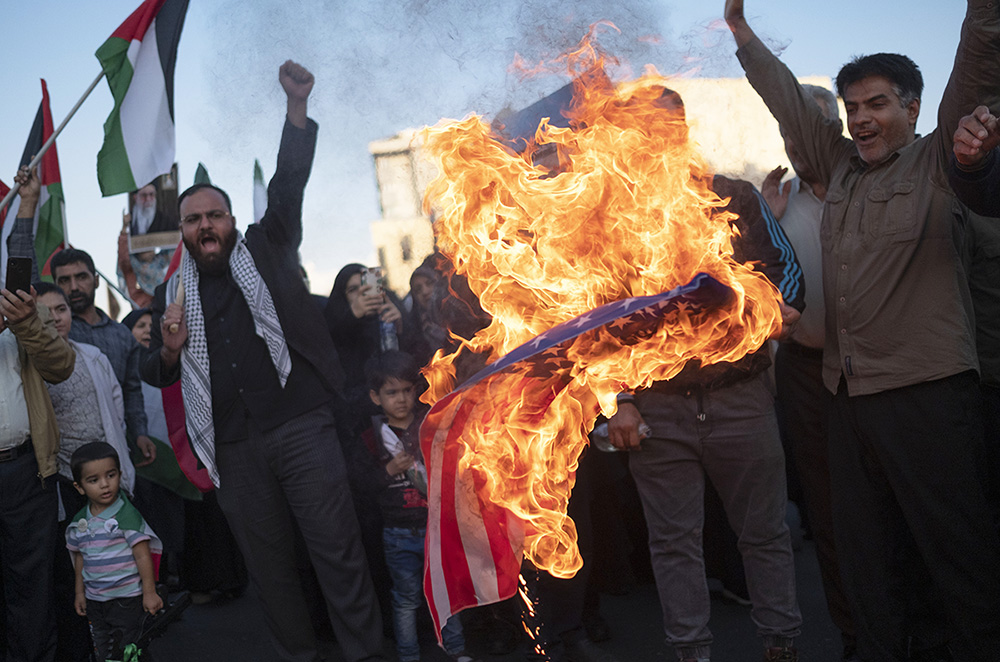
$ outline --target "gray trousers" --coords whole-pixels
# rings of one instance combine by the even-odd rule
[[[250,424],[249,438],[238,442],[217,444],[216,455],[220,476],[218,499],[246,561],[252,584],[259,596],[280,660],[314,662],[319,660],[315,635],[295,562],[293,518],[301,532],[327,606],[333,629],[346,661],[384,660],[382,625],[360,539],[360,535],[332,413],[323,406],[265,433]]]
[[[709,657],[712,638],[709,628],[710,602],[702,550],[705,474],[709,477],[722,500],[729,522],[736,534],[745,569],[752,606],[751,616],[765,645],[777,645],[800,634],[801,617],[796,600],[793,556],[785,517],[787,496],[783,453],[776,424],[769,378],[765,372],[750,380],[713,391],[687,396],[644,391],[636,396],[636,406],[653,432],[630,457],[630,467],[642,500],[649,531],[651,559],[662,608],[667,639],[682,657]]]

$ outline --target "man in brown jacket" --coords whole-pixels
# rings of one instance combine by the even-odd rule
[[[36,306],[33,293],[1,289],[0,294],[0,567],[6,610],[0,617],[0,641],[5,641],[7,662],[38,662],[54,660],[56,641],[51,601],[53,556],[56,547],[57,499],[54,484],[46,479],[55,473],[59,434],[45,382],[58,383],[72,375],[76,354],[57,333],[47,310]]]
[[[983,444],[973,312],[962,252],[967,220],[946,181],[954,135],[962,116],[979,103],[994,107],[1000,102],[1000,18],[995,0],[969,0],[953,69],[937,113],[938,127],[922,137],[915,133],[923,82],[916,64],[903,55],[879,53],[853,59],[837,74],[837,89],[845,103],[849,140],[837,122],[826,119],[781,61],[756,36],[745,19],[743,0],[726,0],[726,19],[739,47],[737,55],[750,82],[827,191],[821,223],[822,264],[826,318],[823,378],[830,395],[829,443],[833,525],[842,578],[857,631],[858,655],[866,662],[954,659],[992,661],[1000,659],[1000,543],[981,480]]]

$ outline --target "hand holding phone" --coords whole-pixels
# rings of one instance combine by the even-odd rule
[[[31,284],[32,259],[27,257],[12,257],[8,258],[6,269],[6,275],[4,283],[4,288],[13,293],[22,290],[26,292],[30,292]]]

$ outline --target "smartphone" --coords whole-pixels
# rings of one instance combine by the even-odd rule
[[[4,288],[15,294],[19,289],[30,293],[31,285],[32,258],[12,256],[8,258],[5,277]]]
[[[374,267],[372,268],[367,268],[361,272],[361,282],[362,286],[370,285],[374,285],[378,294],[383,294],[382,277],[382,267]]]

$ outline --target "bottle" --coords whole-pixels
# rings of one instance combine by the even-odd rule
[[[590,436],[592,445],[599,450],[605,452],[618,452],[623,450],[611,444],[609,437],[608,424],[606,420],[594,428]],[[651,429],[646,423],[642,423],[639,427],[638,431],[640,440],[647,438],[651,435]]]
[[[399,345],[394,322],[388,322],[381,320],[379,321],[380,333],[380,346],[382,352],[399,350]]]

